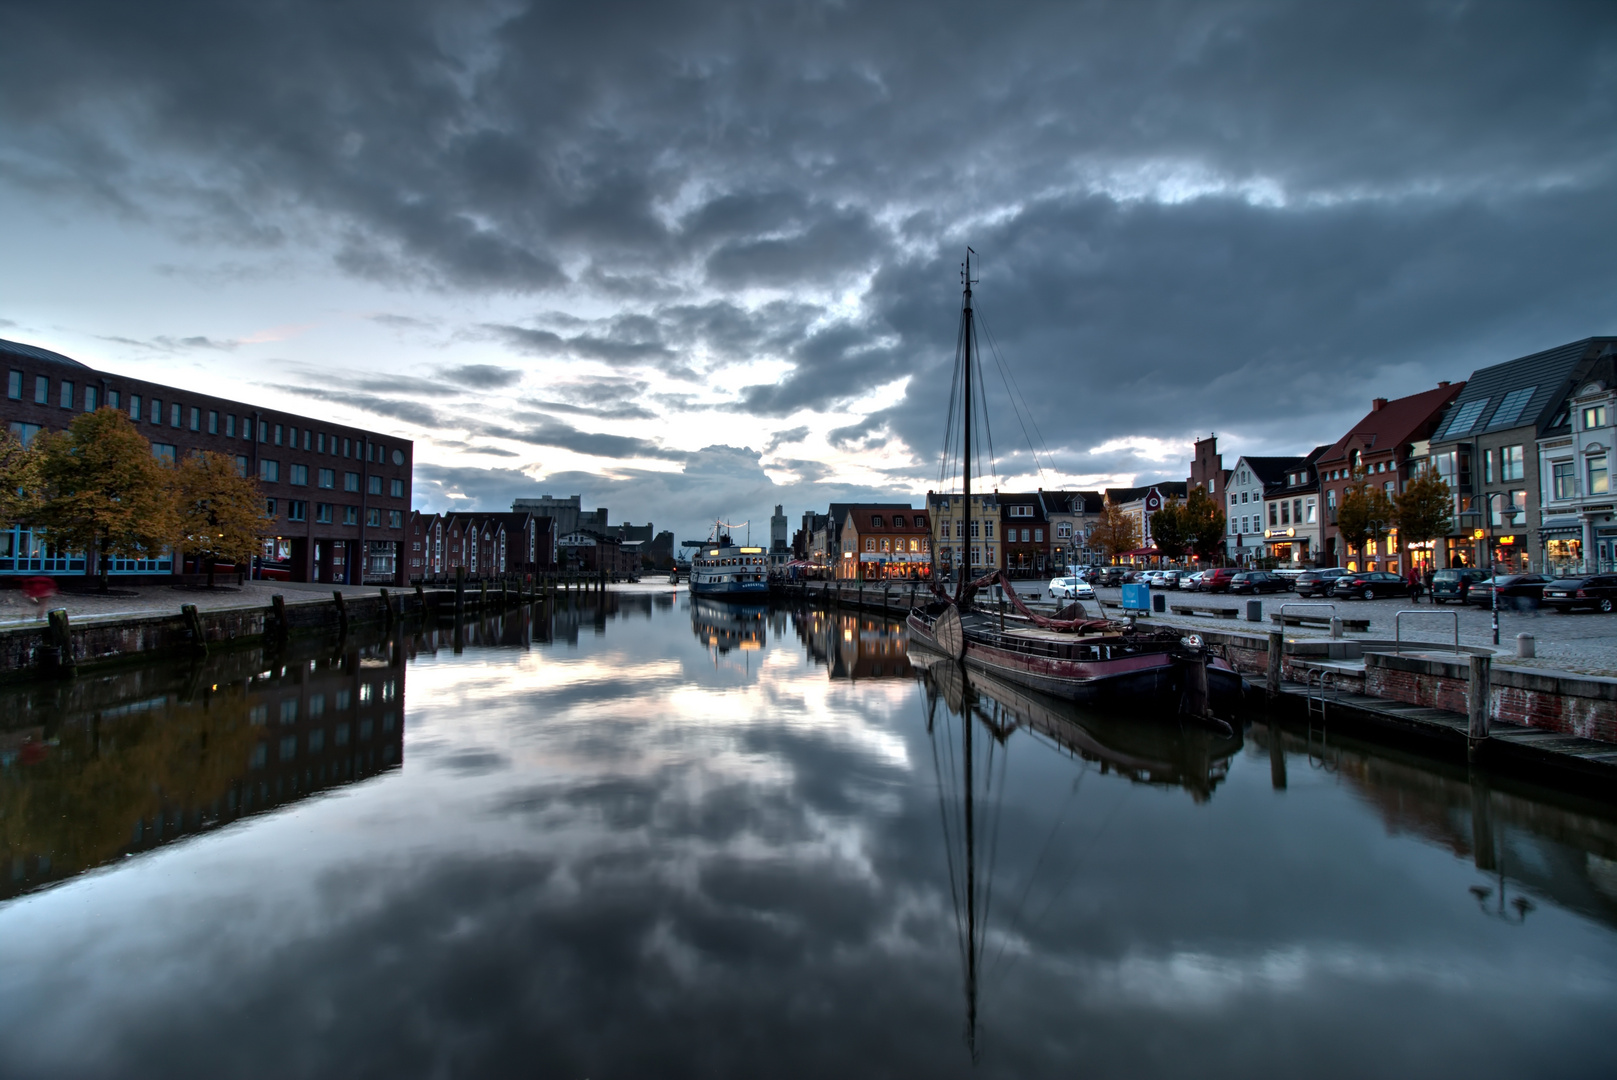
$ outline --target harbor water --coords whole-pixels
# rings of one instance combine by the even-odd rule
[[[1606,1026],[1617,1012],[1617,805],[1506,780],[1319,728],[1275,730],[1253,716],[1226,734],[1161,717],[1089,713],[969,675],[907,646],[901,623],[846,611],[734,605],[645,585],[380,637],[225,651],[189,664],[127,668],[0,692],[0,1076],[756,1077],[969,1076],[1611,1076],[1617,1069]]]

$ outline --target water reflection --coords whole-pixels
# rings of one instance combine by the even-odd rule
[[[826,668],[830,678],[851,680],[892,678],[905,679],[913,677],[907,642],[907,635],[903,623],[872,615],[836,609],[806,608],[793,612],[794,628],[811,661]]]
[[[306,643],[279,650],[254,649],[222,655],[194,665],[165,665],[0,692],[0,852],[8,871],[0,885],[0,898],[9,897],[137,853],[399,767],[402,761],[405,657],[393,643],[377,642],[334,649]]]

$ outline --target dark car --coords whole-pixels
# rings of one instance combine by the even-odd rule
[[[1468,595],[1468,602],[1484,607],[1493,607],[1493,592],[1497,591],[1499,608],[1536,608],[1549,581],[1544,575],[1530,574],[1517,574],[1482,580],[1474,584]]]
[[[1295,590],[1299,596],[1324,596],[1328,594],[1336,579],[1349,573],[1346,569],[1333,567],[1303,571],[1295,580]]]
[[[1127,573],[1126,569],[1121,567],[1104,567],[1099,571],[1098,578],[1095,583],[1103,587],[1114,588],[1123,584]]]
[[[1467,599],[1474,583],[1485,580],[1488,576],[1486,572],[1477,568],[1459,567],[1439,570],[1434,573],[1431,585],[1431,596],[1434,603],[1458,602],[1463,604]]]
[[[1608,613],[1617,608],[1617,575],[1597,575],[1588,577],[1556,579],[1544,586],[1541,599],[1544,605],[1562,611],[1570,611],[1581,607],[1585,607]]]
[[[1226,567],[1219,567],[1208,571],[1201,582],[1201,591],[1212,593],[1228,591],[1232,579],[1239,571],[1234,568]]]
[[[1232,575],[1228,585],[1228,591],[1233,594],[1256,594],[1289,591],[1290,582],[1287,578],[1265,571],[1246,571]]]
[[[1372,600],[1379,596],[1407,596],[1409,592],[1409,583],[1397,574],[1378,571],[1352,572],[1337,578],[1332,586],[1331,595],[1341,597],[1355,597],[1365,600]]]

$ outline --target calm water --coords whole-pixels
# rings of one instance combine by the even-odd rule
[[[0,1076],[37,1076],[1240,1076],[1610,1076],[1617,1071],[1617,812],[1360,743],[1251,725],[1233,738],[1069,711],[908,658],[899,626],[847,615],[710,607],[649,588],[586,606],[338,651],[303,645],[0,695]]]

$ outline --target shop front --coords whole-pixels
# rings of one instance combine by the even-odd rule
[[[1310,538],[1297,536],[1296,527],[1270,529],[1265,532],[1265,541],[1268,557],[1281,565],[1295,567],[1305,565],[1309,559]]]
[[[879,552],[861,552],[859,556],[861,578],[866,581],[885,580],[925,580],[931,577],[930,552]]]

